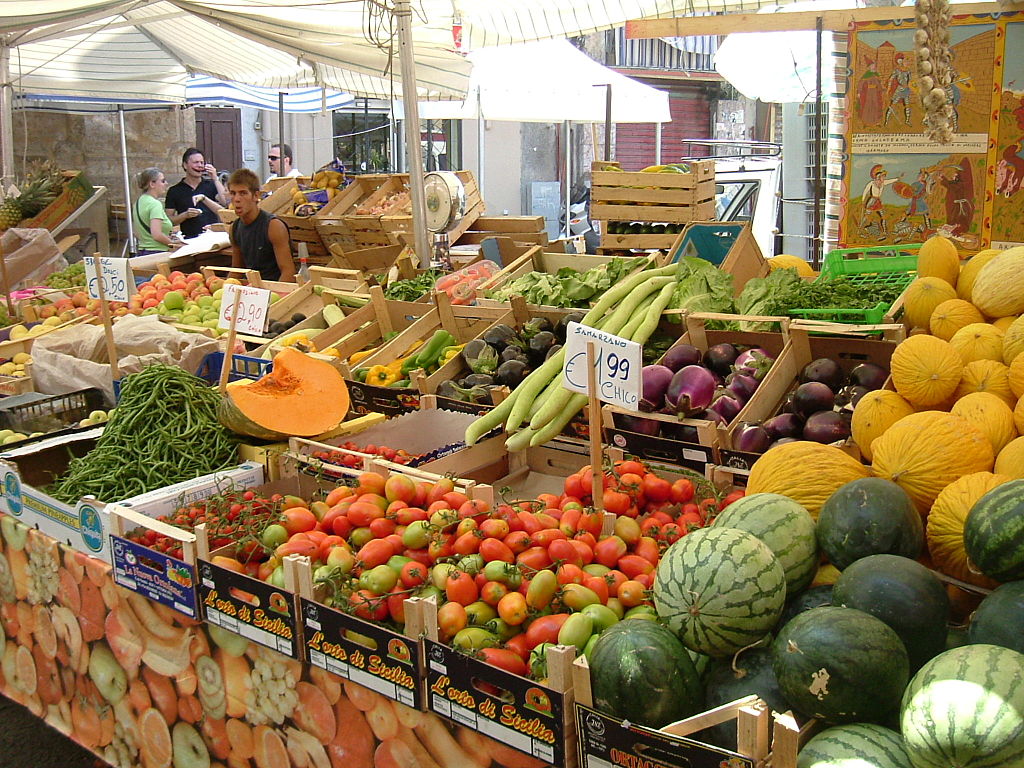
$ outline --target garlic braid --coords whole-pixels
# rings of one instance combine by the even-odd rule
[[[915,0],[915,15],[917,28],[914,39],[919,90],[924,110],[924,133],[931,140],[941,144],[949,143],[952,139],[953,106],[949,100],[947,88],[952,82],[950,39],[949,27],[951,16],[948,0]]]

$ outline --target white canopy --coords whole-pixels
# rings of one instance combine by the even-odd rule
[[[468,57],[473,65],[467,97],[464,102],[425,102],[420,104],[420,117],[432,119],[476,119],[480,111],[487,120],[530,122],[605,122],[606,115],[606,83],[612,86],[612,123],[655,123],[671,121],[668,94],[605,67],[565,40],[546,40],[521,44],[484,48],[471,52]]]

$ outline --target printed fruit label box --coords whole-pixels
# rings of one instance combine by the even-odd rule
[[[114,584],[108,564],[73,550],[7,516],[0,516],[0,692],[117,768],[173,765],[178,768],[390,768],[419,765],[428,768],[543,768],[548,764],[468,729],[392,701],[374,691],[254,644],[239,635],[196,621]]]

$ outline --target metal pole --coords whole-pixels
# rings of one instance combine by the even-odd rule
[[[478,186],[482,200],[486,201],[486,197],[484,185],[485,179],[485,125],[482,107],[482,92],[478,85],[476,96],[477,96],[477,133],[478,155]]]
[[[2,127],[0,138],[0,179],[5,183],[14,181],[13,121],[13,88],[10,75],[10,48],[5,37],[0,44],[0,120]]]
[[[285,143],[285,92],[279,92],[278,97],[278,111],[279,145],[279,157],[280,155],[278,176],[284,176],[284,150],[283,146]],[[295,164],[295,160],[293,156],[293,165]]]
[[[662,123],[655,123],[655,154],[654,165],[661,165],[662,161]]]
[[[134,221],[127,148],[124,110],[123,105],[118,105],[118,113],[120,133],[120,144],[122,164],[122,171],[125,194],[128,246],[128,250],[131,255],[135,255]]]
[[[565,154],[565,236],[569,237],[571,212],[571,184],[572,164],[571,160],[572,156],[571,149],[571,121],[564,121],[564,128]]]
[[[605,85],[606,89],[605,131],[604,142],[604,160],[609,161],[612,159],[611,152],[612,114],[612,86],[610,83]]]
[[[426,212],[424,184],[423,157],[421,141],[411,22],[411,8],[409,0],[395,0],[393,15],[397,21],[399,40],[399,55],[401,67],[403,102],[405,111],[406,147],[408,163],[415,247],[422,268],[429,267],[431,253],[425,224]]]
[[[822,181],[822,167],[821,163],[823,144],[823,117],[822,113],[824,101],[822,97],[823,37],[823,18],[819,15],[816,20],[816,104],[814,120],[815,132],[814,150],[815,154],[814,165],[814,207],[812,264],[818,265],[821,257],[822,241],[822,200],[823,196]]]

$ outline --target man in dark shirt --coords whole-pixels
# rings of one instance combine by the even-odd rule
[[[238,217],[229,230],[231,245],[233,267],[257,270],[264,280],[295,282],[295,267],[291,252],[291,243],[288,229],[282,220],[258,207],[260,185],[258,177],[250,169],[242,168],[233,172],[229,178],[228,183],[231,206]]]
[[[189,148],[183,153],[182,164],[185,175],[182,180],[168,189],[165,201],[166,210],[172,224],[179,224],[183,236],[187,238],[195,237],[200,234],[205,226],[219,222],[217,211],[221,210],[228,202],[227,192],[217,175],[217,170],[213,165],[206,163],[202,152],[195,148]]]

